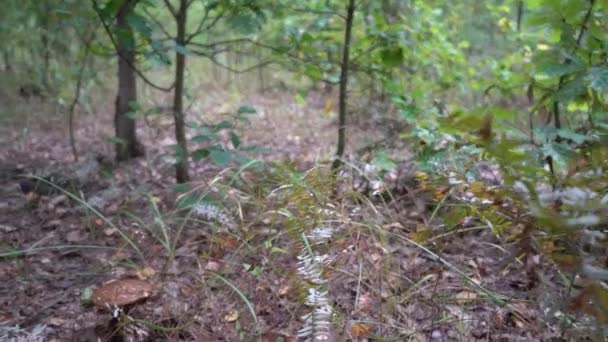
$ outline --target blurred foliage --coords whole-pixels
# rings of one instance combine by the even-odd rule
[[[591,247],[585,243],[589,236],[604,236],[607,224],[608,204],[608,179],[605,171],[608,166],[606,87],[607,5],[601,1],[525,1],[522,28],[517,32],[516,3],[485,4],[485,25],[493,23],[487,18],[494,18],[494,26],[488,29],[491,36],[501,36],[500,43],[492,47],[474,41],[463,43],[461,33],[471,29],[452,31],[458,20],[449,17],[470,18],[461,12],[480,6],[453,6],[450,12],[441,13],[430,3],[431,11],[423,12],[426,5],[417,4],[424,19],[418,22],[432,23],[432,17],[440,18],[430,31],[439,41],[427,36],[431,49],[444,49],[438,53],[412,52],[411,60],[419,62],[430,59],[436,67],[426,78],[411,78],[404,82],[389,85],[393,94],[393,102],[413,128],[404,135],[420,141],[418,156],[423,169],[448,177],[466,179],[468,173],[484,160],[498,166],[504,182],[498,189],[469,183],[465,188],[482,198],[487,195],[493,198],[485,205],[477,203],[475,211],[450,212],[447,221],[456,223],[472,214],[504,232],[504,217],[510,217],[515,226],[520,225],[524,228],[514,232],[508,240],[519,242],[513,254],[518,256],[542,253],[555,263],[568,279],[580,277],[583,287],[572,307],[593,314],[601,323],[606,321],[608,313],[604,304],[608,293],[600,284],[608,274],[603,253],[608,247],[605,237]],[[472,102],[445,97],[441,106],[429,106],[427,96],[441,94],[442,85],[453,95],[464,89],[468,99],[478,99]],[[589,302],[604,309],[593,310],[585,309]],[[470,46],[482,46],[492,51],[474,50]],[[530,213],[534,221],[519,219]],[[505,197],[513,201],[507,206],[503,206]],[[521,243],[530,239],[537,242],[532,245]],[[495,212],[488,211],[483,207],[492,208]],[[564,279],[566,287],[572,286]]]

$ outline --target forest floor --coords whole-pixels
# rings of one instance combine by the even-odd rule
[[[66,174],[78,170],[96,155],[111,159],[113,146],[103,138],[112,135],[111,106],[92,117],[78,118],[76,139],[81,161],[74,163],[62,115],[52,115],[43,104],[33,101],[14,108],[28,113],[1,127],[0,184],[0,340],[33,341],[163,340],[230,341],[294,341],[303,325],[302,316],[308,313],[297,256],[303,240],[285,233],[287,221],[271,219],[271,214],[280,211],[276,200],[260,204],[260,199],[240,188],[226,209],[239,228],[228,232],[202,219],[193,219],[183,226],[184,212],[177,209],[172,166],[166,157],[173,142],[169,119],[156,118],[138,128],[147,152],[146,157],[117,165],[108,162],[109,172],[91,176],[92,190],[81,193],[86,199],[111,188],[113,193],[97,215],[60,192],[31,201],[20,192],[15,169],[28,173],[43,169]],[[433,205],[420,206],[414,197],[425,197],[419,193],[402,196],[390,202],[356,201],[347,196],[330,200],[335,236],[322,249],[331,259],[323,273],[334,314],[329,339],[357,341],[544,340],[569,336],[558,322],[541,311],[538,298],[545,296],[550,301],[554,292],[535,285],[525,261],[508,263],[508,248],[489,228],[470,226],[435,236],[423,247],[413,238],[435,223]],[[205,113],[217,117],[247,103],[259,111],[241,137],[244,142],[271,148],[271,152],[260,157],[270,161],[289,161],[304,172],[332,154],[336,127],[333,115],[320,115],[328,105],[322,93],[311,94],[305,105],[297,103],[289,93],[275,93],[239,98],[226,105],[227,94],[209,91],[204,106],[192,105],[189,116]],[[87,302],[90,292],[111,280],[135,278],[154,286],[153,295],[130,309],[128,322],[114,323],[110,312]],[[193,185],[225,182],[227,171],[202,160],[192,166]],[[363,146],[386,134],[381,123],[361,122],[349,128],[350,140]],[[174,237],[184,227],[175,249],[163,245],[163,231]],[[249,184],[264,183],[264,174],[250,174]],[[549,265],[541,265],[547,278],[555,274]]]

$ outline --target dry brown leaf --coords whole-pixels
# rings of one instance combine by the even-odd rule
[[[456,295],[455,297],[459,303],[464,304],[471,302],[477,299],[478,298],[478,294],[474,292],[468,291],[462,291],[457,294]]]
[[[363,337],[369,335],[370,331],[370,327],[363,323],[355,323],[351,328],[351,336],[355,338]]]
[[[210,261],[206,264],[205,269],[206,271],[215,272],[219,271],[220,269],[220,265],[218,262],[212,261]]]
[[[155,275],[156,273],[156,271],[152,268],[148,266],[147,266],[142,269],[137,271],[136,274],[137,278],[138,278],[141,280],[145,280]]]
[[[404,228],[402,224],[398,222],[393,222],[395,223],[386,224],[381,227],[385,230],[403,230]]]
[[[114,280],[96,289],[93,293],[92,300],[95,305],[101,307],[105,307],[115,305],[121,306],[135,303],[145,299],[153,295],[154,291],[153,285],[145,281],[136,279],[124,279],[122,280]]]
[[[239,317],[239,312],[236,310],[231,310],[225,314],[223,318],[225,322],[229,322],[229,323],[237,321]]]
[[[264,342],[288,342],[295,341],[295,338],[292,337],[284,333],[271,331],[270,331],[263,333],[262,340]]]
[[[286,296],[290,291],[291,290],[291,286],[289,284],[282,286],[278,291],[278,295],[282,297]]]
[[[84,233],[79,229],[75,230],[74,230],[66,234],[66,241],[73,243],[81,242],[82,241],[86,238]]]
[[[45,322],[50,326],[57,327],[61,327],[67,324],[68,322],[68,321],[62,318],[55,317],[51,317]]]
[[[366,292],[359,296],[358,301],[356,304],[356,310],[362,312],[370,312],[373,307],[373,297],[371,293],[370,292]]]

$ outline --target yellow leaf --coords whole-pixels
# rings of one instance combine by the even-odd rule
[[[427,181],[429,178],[428,174],[424,172],[416,172],[415,176],[417,180],[422,182],[423,181]]]
[[[332,111],[333,107],[333,100],[332,98],[328,98],[327,100],[323,111],[324,117],[328,117],[331,116]]]

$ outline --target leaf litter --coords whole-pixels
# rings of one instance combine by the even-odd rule
[[[173,184],[171,165],[163,162],[163,145],[151,148],[149,158],[112,166],[111,177],[93,176],[84,200],[117,226],[113,227],[78,202],[61,194],[40,197],[32,204],[19,193],[13,173],[1,171],[0,225],[2,239],[0,265],[0,338],[59,341],[77,338],[92,340],[116,335],[116,319],[123,323],[122,336],[138,336],[143,340],[235,340],[244,333],[251,338],[259,331],[266,340],[295,340],[301,324],[307,290],[298,274],[298,259],[289,252],[301,247],[279,229],[274,237],[268,227],[288,224],[275,207],[259,209],[264,218],[254,217],[255,207],[241,217],[223,217],[210,224],[205,217],[189,220],[171,258],[167,254],[172,242],[159,239],[153,228],[162,220],[175,232],[183,215],[154,216],[146,195],[154,197],[161,213],[175,213],[177,195],[169,184]],[[539,340],[557,338],[567,332],[553,316],[547,314],[531,297],[558,294],[558,289],[547,287],[547,280],[536,284],[526,272],[527,265],[516,260],[505,267],[501,263],[509,253],[498,247],[500,242],[490,229],[470,230],[434,240],[427,246],[441,255],[441,260],[403,239],[422,243],[436,238],[437,221],[429,221],[428,202],[445,194],[417,190],[385,207],[350,201],[332,203],[340,216],[340,232],[335,237],[320,229],[309,234],[331,239],[323,251],[331,257],[322,271],[314,273],[326,283],[332,311],[332,334],[361,341],[374,336],[425,340],[464,339],[468,340],[521,339]],[[268,160],[296,161],[300,167],[311,167],[333,142],[331,134],[324,135],[332,121],[307,112],[313,109],[290,104],[280,95],[273,98],[254,97],[248,100],[266,114],[241,139],[278,147]],[[12,160],[7,170],[41,168],[85,178],[91,164],[73,166],[69,147],[59,130],[31,130],[28,154],[19,145],[1,151],[1,160]],[[95,134],[87,134],[80,149],[95,151],[107,159],[111,154],[111,145],[99,147],[96,141],[110,130],[109,122],[94,127]],[[223,170],[201,162],[194,167],[201,182],[210,182]],[[126,305],[135,300],[138,304],[118,317],[90,305],[87,297],[98,306]],[[251,230],[228,229],[219,235],[218,225],[238,225],[252,214]],[[542,268],[546,277],[557,277],[550,265],[540,260],[533,268]],[[496,183],[497,174],[491,167],[482,167],[479,172]],[[289,108],[295,120],[282,120],[284,114],[271,108]],[[256,127],[272,127],[277,134],[256,134]],[[122,233],[143,249],[139,253],[128,246]],[[199,210],[219,218],[220,212],[208,206]],[[508,299],[506,305],[496,306],[494,297]],[[162,141],[163,137],[144,135],[144,139]],[[234,288],[214,276],[221,274]],[[160,131],[170,141],[171,130]],[[464,274],[457,273],[447,265],[453,265]],[[253,185],[260,180],[250,175]],[[247,313],[250,304],[255,317]],[[14,139],[14,132],[3,136]],[[489,292],[479,292],[480,285]],[[474,187],[471,192],[484,192]]]

